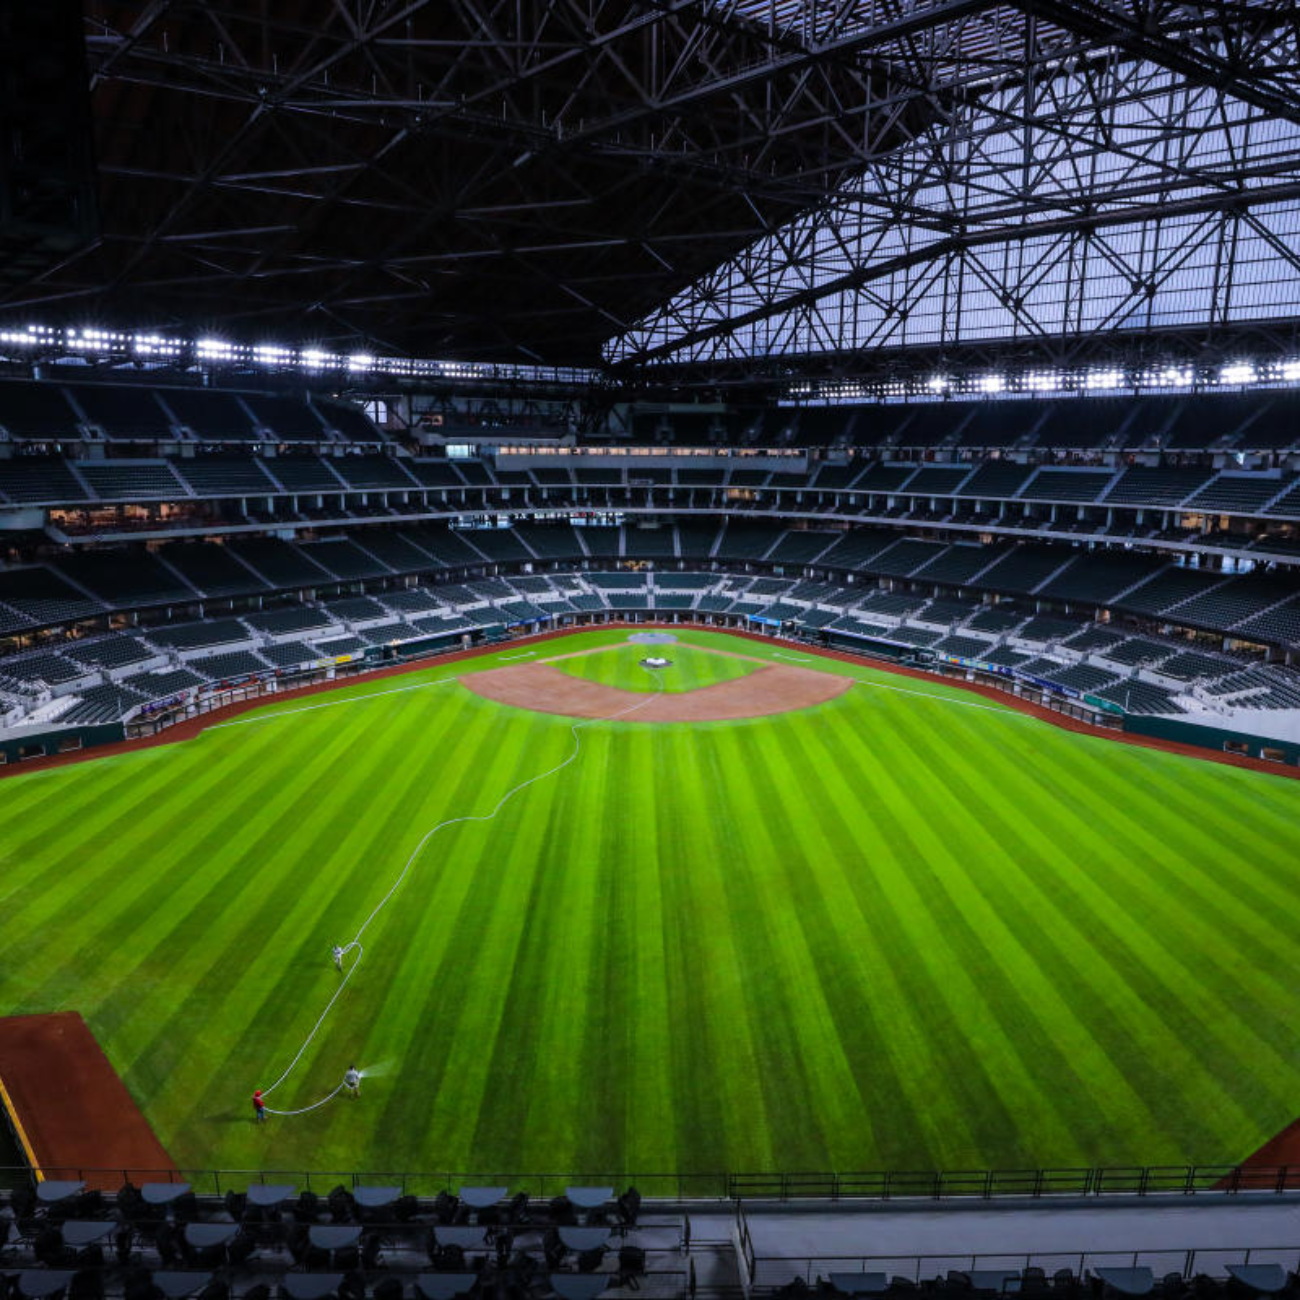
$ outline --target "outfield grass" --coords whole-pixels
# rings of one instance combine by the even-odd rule
[[[678,644],[661,646],[643,645],[618,645],[577,654],[566,651],[552,662],[554,667],[574,676],[599,684],[642,693],[662,690],[668,693],[683,693],[748,676],[764,665],[736,655],[735,638],[731,638],[730,653]],[[651,670],[642,667],[642,662],[648,655],[659,655],[672,661],[667,668]]]
[[[366,937],[365,962],[273,1106],[307,1104],[334,1087],[351,1059],[367,1068],[362,1098],[254,1128],[247,1095],[285,1068],[337,983],[328,948],[355,932],[427,829],[443,818],[488,811],[508,788],[562,760],[572,744],[569,720],[491,704],[449,680],[469,670],[618,642],[626,633],[605,631],[280,704],[189,742],[0,781],[0,1012],[80,1008],[179,1163],[234,1167],[597,1171],[1022,1167],[1235,1161],[1291,1121],[1300,1107],[1299,782],[1065,732],[954,688],[824,661],[806,666],[849,673],[864,684],[816,710],[726,724],[589,724],[578,761],[508,804],[494,822],[460,824],[439,835]],[[797,661],[797,650],[690,632],[687,642]]]

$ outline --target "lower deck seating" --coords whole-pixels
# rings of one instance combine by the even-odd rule
[[[85,666],[55,653],[39,652],[0,660],[0,680],[31,686],[53,686],[68,682],[85,675],[88,671]]]
[[[367,643],[357,636],[350,635],[317,642],[312,657],[330,659],[362,653],[366,649]]]
[[[271,665],[251,651],[237,651],[232,653],[214,655],[188,661],[187,668],[213,681],[226,681],[268,673]]]
[[[1190,682],[1200,678],[1210,679],[1225,676],[1234,670],[1235,666],[1231,661],[1195,651],[1176,653],[1159,664],[1158,670],[1161,675]]]
[[[145,701],[143,695],[120,684],[102,684],[79,690],[77,694],[77,703],[59,718],[60,725],[90,725],[116,721]]]
[[[326,614],[319,610],[304,606],[295,606],[247,615],[244,620],[251,627],[271,635],[282,635],[309,631],[330,626],[332,621]]]
[[[1172,692],[1153,684],[1130,678],[1111,685],[1104,686],[1092,692],[1102,699],[1118,705],[1127,712],[1156,715],[1179,713],[1183,711],[1177,703]]]
[[[991,649],[992,643],[983,639],[959,635],[945,637],[932,645],[936,653],[965,658],[980,659]]]
[[[151,672],[125,678],[121,684],[150,701],[166,699],[182,693],[192,691],[206,685],[206,679],[187,669],[169,669],[158,672]]]
[[[320,658],[321,652],[300,641],[291,641],[259,647],[258,653],[260,657],[276,668],[281,669],[293,668]]]
[[[130,635],[115,635],[69,645],[63,648],[62,654],[84,665],[112,669],[123,667],[146,660],[154,656],[156,652],[138,638]]]
[[[250,637],[249,629],[236,619],[218,619],[178,625],[165,625],[147,629],[144,634],[154,645],[179,651],[248,641]]]

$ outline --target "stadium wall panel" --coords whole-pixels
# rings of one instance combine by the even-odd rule
[[[115,743],[125,739],[125,728],[122,721],[78,727],[68,727],[44,731],[23,733],[0,739],[0,760],[6,764],[19,763],[28,758],[51,756],[63,752]]]
[[[1242,752],[1254,758],[1264,758],[1264,750],[1282,754],[1284,763],[1291,766],[1300,761],[1300,743],[1262,737],[1245,732],[1201,725],[1166,716],[1129,715],[1125,717],[1123,729],[1127,732],[1204,748],[1221,752]]]

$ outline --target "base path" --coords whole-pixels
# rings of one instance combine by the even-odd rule
[[[26,1156],[43,1179],[84,1179],[90,1188],[113,1191],[123,1184],[124,1171],[131,1171],[132,1182],[169,1181],[178,1170],[78,1012],[0,1018],[0,1096]]]
[[[722,721],[760,717],[821,704],[843,695],[854,684],[850,677],[786,666],[765,666],[742,678],[713,684],[693,691],[659,695],[626,719],[629,723]],[[464,676],[460,685],[487,699],[524,709],[581,718],[607,718],[636,698],[636,693],[578,678],[544,663],[506,667]]]

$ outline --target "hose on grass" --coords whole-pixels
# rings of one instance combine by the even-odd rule
[[[517,795],[531,786],[558,774],[576,761],[581,751],[580,730],[595,723],[615,721],[638,711],[663,694],[663,679],[649,669],[644,669],[655,682],[655,690],[636,703],[607,716],[582,720],[571,725],[572,750],[562,761],[507,790],[488,813],[464,815],[443,820],[427,830],[418,842],[394,882],[361,924],[353,938],[340,948],[339,961],[355,950],[356,956],[347,966],[342,979],[299,1048],[282,1073],[268,1086],[261,1090],[263,1097],[267,1097],[289,1078],[314,1040],[361,963],[365,953],[360,939],[404,883],[427,844],[442,830],[459,824],[491,821]],[[267,1113],[282,1116],[302,1115],[320,1108],[336,1097],[346,1086],[341,1082],[332,1092],[307,1106],[289,1110],[266,1108]]]

